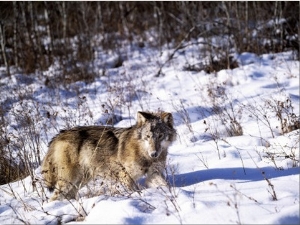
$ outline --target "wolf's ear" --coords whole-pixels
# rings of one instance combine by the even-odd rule
[[[163,122],[167,124],[171,127],[173,127],[174,123],[172,114],[171,113],[163,112],[161,114],[161,118],[163,121]]]
[[[137,125],[140,126],[144,124],[145,122],[151,118],[151,114],[144,112],[139,111],[138,113],[137,111]]]

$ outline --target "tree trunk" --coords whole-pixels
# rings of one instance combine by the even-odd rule
[[[4,63],[6,68],[7,74],[9,76],[10,76],[10,72],[9,63],[8,64],[5,48],[5,43],[6,45],[5,36],[5,29],[3,24],[1,22],[0,24],[0,43],[3,56]]]
[[[14,18],[13,33],[13,48],[14,54],[13,52],[14,56],[14,63],[17,68],[19,67],[18,56],[17,39],[17,21],[18,15],[16,2],[14,0],[13,5]]]

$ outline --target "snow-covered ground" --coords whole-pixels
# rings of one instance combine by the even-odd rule
[[[38,148],[33,144],[38,144],[41,156],[46,155],[48,142],[61,129],[78,125],[102,125],[113,111],[118,121],[114,126],[125,127],[134,124],[137,111],[167,111],[173,114],[178,135],[177,141],[169,148],[167,174],[170,187],[154,188],[146,188],[129,196],[96,196],[96,186],[82,188],[79,200],[46,202],[51,193],[44,191],[39,180],[40,168],[36,168],[33,175],[21,180],[0,186],[0,224],[56,224],[61,222],[76,224],[179,224],[299,224],[299,129],[282,134],[279,116],[294,124],[292,112],[299,118],[299,61],[293,59],[293,52],[259,55],[248,53],[234,56],[240,67],[231,70],[225,69],[209,75],[203,71],[186,71],[187,63],[191,65],[207,61],[197,55],[197,50],[191,46],[182,51],[178,51],[174,56],[162,69],[162,76],[154,77],[158,70],[158,65],[166,61],[172,50],[160,52],[147,47],[141,49],[133,48],[125,51],[127,56],[121,67],[115,68],[110,67],[119,56],[99,51],[94,64],[103,68],[94,82],[87,84],[80,82],[72,83],[68,89],[57,81],[54,88],[46,86],[42,76],[14,74],[9,78],[2,73],[0,80],[1,95],[0,100],[8,108],[5,118],[10,137],[19,140],[20,135],[31,133],[20,125],[20,117],[30,115],[40,141],[30,142],[26,136],[22,146],[22,152]],[[44,75],[50,77],[60,72],[53,65]],[[232,134],[238,131],[243,134],[237,136]]]

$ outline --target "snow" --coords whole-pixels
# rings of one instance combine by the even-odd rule
[[[136,112],[142,110],[156,111],[161,110],[172,112],[178,137],[169,150],[167,165],[167,177],[170,187],[145,188],[138,192],[127,195],[114,196],[97,194],[97,186],[84,187],[80,190],[78,199],[48,202],[49,192],[44,189],[40,180],[40,166],[34,172],[34,182],[31,175],[24,179],[0,186],[0,220],[2,224],[58,224],[62,223],[75,224],[265,224],[299,224],[299,129],[282,134],[279,120],[266,100],[284,101],[288,98],[292,101],[293,111],[299,118],[299,61],[293,59],[293,52],[258,55],[247,52],[234,56],[240,67],[231,70],[225,69],[213,74],[207,74],[203,71],[183,71],[186,63],[202,63],[201,59],[187,57],[194,54],[191,46],[187,52],[177,52],[173,59],[163,67],[161,77],[153,77],[158,68],[168,57],[168,51],[159,52],[149,47],[142,49],[123,49],[129,54],[121,67],[113,68],[119,56],[113,53],[98,52],[94,64],[103,66],[94,82],[88,84],[78,81],[67,89],[60,84],[54,89],[45,85],[44,81],[33,75],[14,74],[9,78],[0,74],[1,104],[7,105],[8,111],[6,117],[7,129],[16,136],[20,136],[22,127],[18,116],[28,114],[32,115],[37,130],[40,130],[40,144],[42,157],[47,151],[47,144],[60,129],[80,125],[104,124],[109,115],[104,111],[113,112],[118,116],[117,127],[130,126],[135,123]],[[234,115],[243,129],[242,136],[232,136],[227,132],[231,122],[221,120],[225,115],[212,113],[214,103],[222,107],[227,107],[229,115]],[[50,76],[57,73],[55,65],[43,74]],[[28,140],[23,148],[29,150],[32,146]],[[21,94],[23,97],[19,99],[14,96]],[[38,112],[45,113],[42,117]]]

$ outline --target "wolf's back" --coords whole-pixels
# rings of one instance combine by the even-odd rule
[[[85,127],[76,127],[69,130],[63,130],[50,141],[48,152],[45,157],[42,164],[42,173],[45,183],[45,184],[50,191],[54,189],[58,180],[59,179],[63,179],[71,182],[79,176],[81,172],[80,167],[96,167],[98,162],[103,161],[105,157],[109,157],[115,154],[117,150],[118,141],[118,134],[114,133],[116,129],[111,127],[97,126],[87,126]]]

